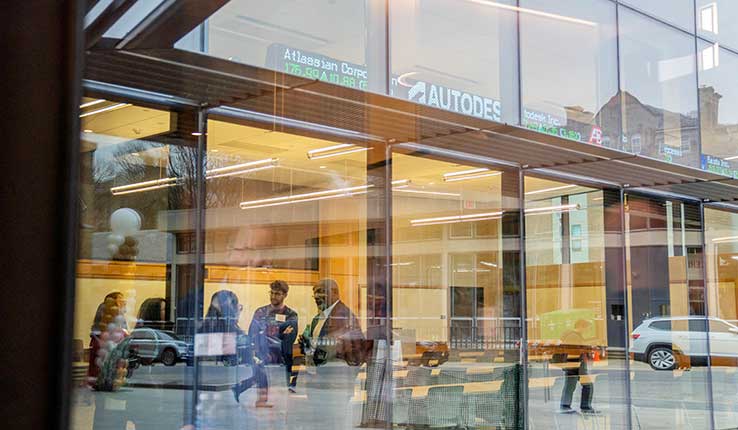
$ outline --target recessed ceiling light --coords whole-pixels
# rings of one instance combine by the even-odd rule
[[[136,156],[140,156],[139,152],[135,152],[131,153],[131,155]]]
[[[322,166],[319,166],[320,169],[324,169],[328,166],[320,165]]]
[[[192,132],[191,135],[194,136],[201,136],[204,134],[200,132]]]
[[[219,151],[218,149],[214,149],[210,151],[213,153],[218,153]]]
[[[91,133],[94,131],[90,129],[84,129],[83,132],[86,133]]]

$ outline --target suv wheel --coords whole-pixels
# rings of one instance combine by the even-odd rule
[[[176,363],[176,358],[177,360],[176,354],[174,350],[168,348],[163,351],[160,358],[161,362],[166,366],[174,366]]]
[[[656,347],[651,349],[648,355],[648,364],[655,370],[672,370],[676,367],[677,361],[676,355],[671,348],[665,347]]]

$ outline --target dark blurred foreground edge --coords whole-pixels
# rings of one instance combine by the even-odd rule
[[[0,336],[0,381],[0,418],[3,428],[23,429],[63,429],[68,427],[68,404],[71,314],[73,304],[77,217],[76,178],[78,154],[78,108],[81,80],[81,17],[84,0],[30,0],[26,1],[0,1],[0,101],[0,134],[2,138],[0,157],[0,285],[2,289]]]

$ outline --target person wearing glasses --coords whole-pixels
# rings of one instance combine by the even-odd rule
[[[298,313],[284,304],[289,291],[289,286],[284,280],[276,280],[270,284],[270,303],[255,310],[248,333],[254,345],[256,358],[260,361],[260,365],[269,364],[281,364],[285,366],[287,385],[290,392],[295,393],[297,376],[293,369],[293,360],[292,347],[296,339],[298,328]],[[268,382],[265,378],[257,381],[258,394],[257,407],[272,407],[268,402]],[[248,380],[233,386],[234,397],[238,403],[240,394],[250,387]]]

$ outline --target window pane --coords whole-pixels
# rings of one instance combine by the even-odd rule
[[[432,250],[438,253],[433,270],[443,274],[430,283],[414,285],[397,278],[393,279],[393,329],[399,336],[403,361],[408,360],[405,372],[396,372],[394,383],[410,394],[410,398],[395,397],[392,412],[397,427],[418,428],[426,427],[463,428],[522,428],[521,412],[515,396],[499,395],[520,390],[520,254],[518,246],[519,212],[516,195],[503,195],[503,191],[517,193],[519,172],[483,166],[439,156],[425,155],[420,151],[408,154],[399,150],[393,153],[392,170],[394,180],[410,179],[409,187],[395,189],[392,196],[393,232],[437,226],[443,234],[433,240],[394,239],[392,247],[392,264],[396,265],[418,254]],[[489,174],[455,181],[444,181],[444,175],[485,168],[490,170]],[[466,234],[449,240],[451,229],[467,225]],[[428,387],[427,396],[418,391]],[[429,369],[429,365],[439,364],[437,369]],[[424,402],[435,407],[419,407]]]
[[[689,291],[693,288],[704,288],[704,278],[700,263],[703,257],[700,233],[701,219],[699,206],[675,201],[664,201],[626,194],[625,231],[629,320],[629,344],[631,380],[632,418],[639,420],[643,428],[678,428],[688,426],[699,428],[709,428],[708,379],[707,357],[708,345],[705,319],[687,318],[704,310],[704,302],[693,301]],[[653,326],[649,319],[656,317],[670,325],[671,331],[643,329],[645,325]],[[646,219],[646,223],[635,226],[630,221],[635,216]]]
[[[381,52],[371,52],[367,34],[384,34],[384,13],[375,27],[372,23],[371,3],[361,0],[329,1],[293,0],[276,0],[265,3],[257,0],[234,0],[229,2],[210,17],[207,22],[206,53],[233,61],[271,69],[295,75],[364,90],[371,88],[375,81],[382,85],[386,79],[369,69],[378,61],[382,63],[373,70],[383,71],[385,53]]]
[[[679,164],[698,167],[699,159],[697,119],[697,97],[695,71],[694,38],[641,15],[621,7],[620,12],[620,47],[622,102],[625,108],[624,129],[624,149],[633,152]]]
[[[607,285],[611,278],[606,276],[607,252],[605,244],[603,192],[586,187],[526,176],[525,186],[526,280],[529,356],[528,403],[531,428],[549,428],[552,421],[562,428],[586,428],[591,410],[601,411],[604,420],[616,428],[624,425],[626,411],[623,357],[615,352],[624,350],[625,322],[621,310],[625,300],[621,289],[619,295],[617,285]],[[549,383],[541,385],[540,378],[545,378]],[[582,394],[574,396],[580,385]]]
[[[442,109],[491,120],[512,123],[518,123],[517,55],[516,14],[506,5],[515,5],[514,1],[485,2],[465,0],[450,2],[441,0],[416,1],[412,0],[390,1],[391,67],[393,77],[391,95]]]
[[[72,410],[72,429],[124,428],[133,423],[138,427],[179,428],[187,421],[192,407],[192,386],[188,344],[183,342],[180,348],[160,347],[153,329],[175,330],[190,343],[193,337],[194,298],[197,292],[193,265],[179,258],[181,234],[195,230],[192,214],[196,200],[194,182],[196,162],[196,113],[188,110],[172,111],[162,107],[143,106],[108,95],[97,97],[90,95],[82,99],[80,185],[80,224],[75,301],[74,356],[74,374],[78,376]],[[162,388],[169,381],[187,388],[174,390]]]
[[[694,5],[692,0],[621,0],[622,3],[628,4],[648,14],[680,27],[687,31],[694,32]]]
[[[700,107],[702,154],[702,168],[738,178],[738,148],[732,137],[732,130],[738,126],[738,88],[735,84],[735,77],[738,73],[738,55],[700,40],[698,45],[699,49],[698,56],[700,87]]]
[[[738,49],[738,28],[736,28],[735,23],[738,18],[738,3],[731,0],[697,0],[697,29],[699,35],[726,46]]]
[[[708,285],[707,291],[709,316],[716,319],[710,321],[710,339],[712,386],[712,396],[714,404],[714,412],[715,428],[725,428],[738,427],[738,413],[735,409],[730,397],[734,393],[738,378],[738,334],[729,330],[738,323],[738,240],[738,213],[705,208],[704,212],[706,253],[706,266]]]
[[[523,12],[520,16],[520,30],[523,108],[523,125],[535,130],[579,141],[617,148],[620,142],[620,107],[618,95],[617,56],[617,46],[615,26],[615,5],[608,1],[594,1],[572,0],[553,2],[542,0],[522,0],[519,5],[523,8],[544,12],[546,16]],[[542,49],[543,40],[545,45],[564,47],[566,49]]]

